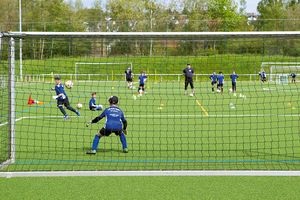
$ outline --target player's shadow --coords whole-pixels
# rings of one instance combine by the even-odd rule
[[[103,153],[114,152],[120,153],[124,152],[120,149],[97,149],[97,153]],[[89,147],[84,147],[81,149],[85,152],[88,152],[86,151],[91,150],[91,148]]]

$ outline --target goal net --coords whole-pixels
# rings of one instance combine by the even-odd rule
[[[289,80],[289,78],[293,73],[296,75],[300,74],[300,62],[263,62],[262,65],[262,69],[268,69],[270,73],[269,79],[271,82],[275,82],[278,84],[288,84]]]
[[[196,170],[278,170],[300,170],[300,140],[299,136],[300,104],[300,90],[297,84],[275,84],[274,80],[285,83],[292,72],[299,73],[300,52],[296,55],[291,45],[300,45],[300,32],[285,32],[259,33],[255,32],[235,33],[96,33],[55,33],[32,32],[20,33],[11,32],[2,34],[0,85],[1,98],[0,151],[1,171],[12,173],[19,171],[26,172],[48,171],[52,173],[64,171],[75,173],[82,171],[120,171],[124,172],[157,170],[166,171],[182,170],[192,172]],[[20,76],[19,63],[19,38],[23,39],[23,71]],[[264,69],[272,81],[261,82],[258,75],[263,64]],[[118,96],[118,109],[107,101],[112,96]],[[127,87],[131,79],[133,87]],[[127,136],[123,129],[126,125]],[[126,71],[131,66],[131,72]]]

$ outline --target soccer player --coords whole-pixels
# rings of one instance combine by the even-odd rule
[[[139,77],[139,84],[138,93],[144,93],[145,91],[145,83],[147,79],[147,77],[144,71],[142,71],[140,76]]]
[[[290,73],[292,74],[290,75],[292,78],[292,83],[296,83],[296,76],[298,76],[294,73]]]
[[[195,93],[193,81],[194,71],[190,64],[187,64],[187,66],[183,71],[183,73],[185,77],[185,93],[183,94],[187,95],[187,90],[189,83],[192,90],[192,95],[196,94]]]
[[[216,91],[215,90],[215,86],[217,83],[217,77],[216,72],[212,72],[214,73],[210,76],[212,88],[212,92]]]
[[[64,116],[65,121],[66,120],[70,118],[69,117],[65,110],[64,111],[63,105],[69,110],[77,114],[77,116],[81,116],[80,115],[79,111],[75,110],[72,106],[71,108],[68,98],[68,97],[64,89],[64,85],[62,84],[60,76],[55,76],[55,81],[56,85],[54,89],[56,93],[57,96],[53,96],[53,98],[57,100],[57,106]]]
[[[95,111],[102,110],[103,108],[103,106],[101,105],[97,105],[96,102],[96,92],[93,92],[92,95],[92,97],[89,102],[89,108],[91,111]]]
[[[239,77],[235,72],[234,70],[233,72],[230,76],[232,83],[232,92],[235,93],[236,93],[236,82],[238,77]]]
[[[267,75],[265,71],[263,70],[260,72],[259,73],[260,78],[263,83],[267,81]]]
[[[132,89],[133,87],[133,75],[132,71],[130,67],[128,67],[128,68],[125,72],[126,79],[127,83],[128,89]]]
[[[126,127],[127,129],[127,122],[121,109],[117,106],[118,102],[118,97],[114,96],[111,96],[108,101],[109,101],[110,107],[104,110],[101,115],[97,117],[90,122],[86,124],[87,127],[91,124],[99,122],[102,118],[106,117],[106,121],[104,127],[95,135],[92,146],[92,149],[86,152],[88,154],[96,154],[96,152],[100,139],[103,137],[111,135],[111,133],[115,133],[116,135],[120,137],[120,140],[122,144],[123,151],[124,153],[128,153],[127,143],[125,134],[127,134]]]
[[[224,80],[224,76],[222,72],[219,72],[219,75],[217,76],[218,84],[217,86],[219,91],[223,94],[223,88]]]

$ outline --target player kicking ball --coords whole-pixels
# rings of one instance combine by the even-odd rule
[[[94,92],[93,91],[92,96],[89,102],[89,109],[92,111],[98,111],[103,109],[103,106],[101,105],[97,105],[96,102],[96,92]]]
[[[68,97],[64,89],[64,85],[61,83],[61,79],[60,76],[55,76],[55,81],[56,85],[54,89],[56,93],[56,96],[52,96],[54,97],[52,98],[57,100],[57,106],[61,112],[64,116],[65,121],[66,120],[70,118],[66,112],[63,107],[63,105],[69,110],[77,114],[77,116],[81,116],[80,115],[79,111],[75,110],[72,106],[71,108]]]
[[[88,154],[92,154],[92,155],[96,154],[99,142],[101,138],[107,136],[111,135],[111,133],[115,133],[116,135],[120,137],[120,140],[122,144],[123,151],[124,153],[128,153],[127,143],[125,134],[127,134],[126,127],[127,129],[127,122],[121,109],[117,106],[118,102],[118,97],[114,96],[111,96],[108,101],[109,101],[110,107],[104,110],[102,114],[86,124],[87,127],[91,124],[99,122],[101,119],[105,117],[106,121],[104,127],[95,135],[92,146],[92,149],[86,152]]]

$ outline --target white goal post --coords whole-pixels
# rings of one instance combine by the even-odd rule
[[[82,65],[97,65],[102,66],[100,65],[105,66],[112,65],[122,65],[126,67],[130,66],[130,67],[133,71],[133,66],[132,62],[76,62],[75,65],[75,78],[76,82],[78,80],[79,70],[79,66]],[[112,77],[113,75],[113,70],[112,72]],[[98,74],[98,72],[97,72],[94,74]],[[125,71],[125,68],[124,69]]]

